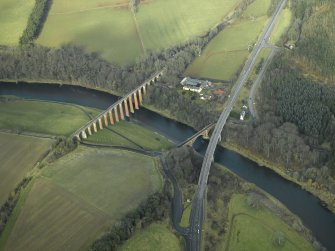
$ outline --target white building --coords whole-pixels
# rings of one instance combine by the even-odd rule
[[[243,109],[242,112],[240,114],[240,120],[243,121],[245,117],[246,113],[245,109],[244,111]]]
[[[199,86],[183,86],[183,90],[184,90],[200,93],[202,91],[202,87],[201,86],[197,87]]]

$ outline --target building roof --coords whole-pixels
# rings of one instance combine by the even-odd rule
[[[189,77],[185,77],[180,83],[182,85],[195,86],[200,87],[201,85],[208,84],[208,81],[201,80],[195,79],[193,79]]]
[[[217,89],[213,91],[213,94],[216,95],[223,95],[225,93],[224,89]]]

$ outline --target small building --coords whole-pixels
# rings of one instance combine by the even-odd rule
[[[213,97],[210,95],[204,94],[200,94],[200,99],[203,100],[209,100]]]
[[[205,80],[193,79],[189,77],[186,77],[179,83],[183,86],[197,86],[197,87],[201,86],[202,88],[206,88],[210,86],[212,84],[209,81]]]
[[[221,96],[225,94],[225,90],[221,88],[214,90],[212,93],[217,96]]]
[[[286,47],[288,49],[293,50],[295,47],[295,43],[294,43],[290,41],[288,43],[287,41],[284,45],[284,47]]]
[[[200,86],[183,86],[183,90],[184,90],[200,93],[202,91],[202,87]]]
[[[240,114],[240,120],[243,121],[245,117],[246,113],[245,109],[244,111],[243,109]]]

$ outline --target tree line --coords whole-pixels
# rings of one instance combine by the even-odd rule
[[[0,237],[5,227],[6,223],[8,222],[9,218],[13,211],[18,201],[21,190],[25,188],[28,184],[32,178],[33,177],[26,177],[18,184],[14,190],[10,195],[6,201],[0,208]]]
[[[28,20],[27,25],[19,41],[20,45],[24,45],[29,44],[34,42],[34,41],[39,35],[42,30],[44,23],[45,22],[52,3],[52,0],[36,0],[32,11],[30,15]]]
[[[106,233],[97,240],[93,242],[89,249],[91,251],[114,251],[127,240],[137,231],[146,227],[152,223],[158,221],[160,221],[169,216],[171,201],[171,196],[170,192],[171,188],[166,182],[162,193],[156,193],[152,195],[135,210],[127,214],[120,222],[116,224]]]

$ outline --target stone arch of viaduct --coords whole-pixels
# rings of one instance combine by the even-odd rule
[[[75,132],[72,136],[73,139],[80,141],[103,129],[104,127],[108,127],[109,125],[113,125],[121,120],[123,120],[136,110],[138,110],[140,106],[143,102],[143,97],[147,94],[147,89],[150,85],[155,83],[163,74],[163,70],[162,70],[151,77],[135,89],[127,94],[122,98],[102,112],[101,113]]]

